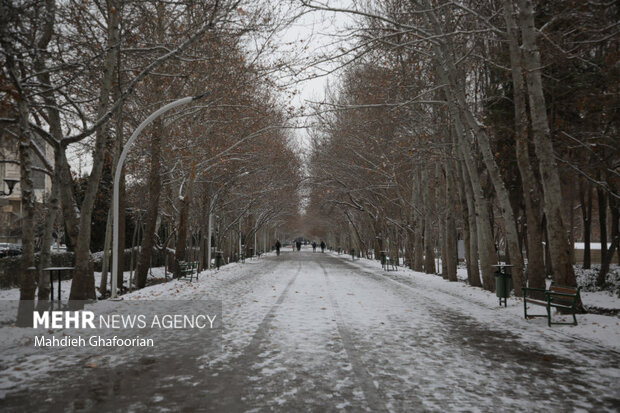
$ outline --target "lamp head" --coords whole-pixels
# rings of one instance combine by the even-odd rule
[[[15,186],[19,181],[18,179],[5,178],[4,180],[8,187],[9,191],[7,195],[9,195],[12,193]]]

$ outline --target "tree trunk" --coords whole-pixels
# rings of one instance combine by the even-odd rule
[[[73,193],[73,180],[71,176],[70,168],[66,156],[66,148],[61,145],[55,149],[55,164],[56,174],[59,181],[59,189],[61,204],[61,208],[66,229],[66,235],[72,246],[76,245],[79,232],[79,216],[80,212]]]
[[[136,274],[136,288],[145,288],[154,245],[155,232],[159,210],[159,201],[161,190],[161,179],[160,174],[161,166],[160,161],[162,146],[162,138],[163,125],[161,119],[156,119],[151,130],[151,150],[149,175],[147,184],[148,188],[148,201],[145,219],[145,227]]]
[[[609,199],[609,206],[611,213],[611,245],[607,250],[606,240],[601,239],[601,264],[600,271],[597,278],[597,285],[603,287],[606,283],[606,277],[609,271],[611,262],[616,251],[620,249],[620,202],[617,198],[611,197]],[[616,192],[614,186],[610,185],[612,192]],[[603,242],[605,242],[605,254],[603,254]]]
[[[526,278],[529,286],[535,288],[545,288],[545,274],[542,241],[542,230],[540,226],[540,192],[531,165],[528,147],[528,123],[526,101],[526,96],[521,53],[518,42],[518,30],[512,0],[504,0],[504,17],[506,21],[511,63],[511,70],[513,85],[513,93],[515,124],[516,156],[521,179],[524,199],[527,225],[528,264]],[[515,284],[515,295],[521,295],[520,285]]]
[[[416,176],[414,180],[414,191],[416,202],[414,205],[417,205],[417,211],[415,212],[414,231],[414,254],[413,269],[416,271],[423,272],[423,260],[424,255],[423,248],[423,240],[424,218],[421,212],[424,208],[421,190],[421,176],[420,165],[416,169]]]
[[[431,210],[433,209],[432,202],[429,191],[429,186],[430,184],[428,178],[427,167],[422,167],[422,181],[424,186],[422,190],[424,218],[424,272],[428,274],[436,274],[434,255],[434,241],[431,214]]]
[[[45,220],[45,224],[41,248],[39,275],[38,290],[38,297],[39,303],[49,300],[50,296],[50,282],[49,273],[41,269],[51,266],[51,255],[50,250],[53,240],[54,227],[58,216],[59,207],[58,190],[58,185],[56,176],[54,176],[52,180],[52,188],[50,196],[47,203],[48,208]]]
[[[35,276],[36,270],[34,252],[34,229],[35,207],[35,197],[32,176],[32,155],[31,142],[32,138],[28,124],[28,108],[24,97],[20,95],[18,99],[20,141],[19,142],[20,180],[22,211],[22,248],[21,263],[20,300],[17,321],[17,326],[28,326],[34,309],[35,289]]]
[[[600,245],[601,264],[603,263],[604,259],[607,255],[607,203],[607,194],[602,188],[598,187],[597,191],[599,223]],[[599,271],[599,275],[598,279],[597,284],[602,285],[604,281],[604,277],[601,277],[601,271]],[[601,266],[601,270],[602,270],[602,265]]]
[[[554,280],[559,284],[571,286],[576,286],[576,280],[570,260],[570,248],[568,243],[567,234],[562,215],[562,197],[560,180],[548,124],[542,81],[542,65],[538,48],[536,44],[537,32],[534,22],[534,14],[531,0],[518,0],[520,11],[519,18],[523,43],[523,67],[526,75],[532,133],[535,145],[535,149],[538,160],[543,190],[543,196],[547,227],[548,245],[553,271]]]
[[[519,242],[519,236],[509,194],[501,175],[499,168],[495,160],[487,132],[482,128],[472,112],[468,107],[468,103],[465,94],[465,87],[461,78],[457,74],[458,72],[453,57],[444,43],[440,42],[436,48],[441,65],[439,69],[441,77],[449,85],[445,89],[449,104],[452,108],[453,113],[470,129],[476,140],[485,165],[494,188],[504,221],[504,226],[506,233],[506,242],[508,251],[512,258],[513,270],[513,281],[518,290],[521,286],[523,274],[523,260]],[[487,270],[483,265],[483,274],[486,273],[487,283],[490,288],[494,289],[494,276],[490,273],[493,269]],[[438,33],[442,31],[434,13],[429,13],[429,18]],[[473,158],[473,147],[469,145],[462,148],[469,154],[463,154],[467,157]],[[470,176],[475,173],[470,169]]]
[[[126,192],[125,173],[125,169],[123,166],[119,187],[119,223],[118,221],[119,234],[118,245],[116,253],[118,254],[117,281],[117,286],[122,286],[124,275],[124,254],[126,243]]]
[[[95,147],[93,155],[92,167],[81,208],[79,222],[79,231],[75,251],[75,268],[69,300],[83,300],[95,298],[94,281],[92,270],[92,257],[90,253],[91,223],[93,208],[97,191],[101,177],[108,133],[106,125],[102,125],[95,131]],[[116,0],[108,0],[108,30],[107,53],[104,65],[102,83],[99,99],[97,114],[98,119],[102,118],[109,106],[109,98],[112,90],[114,72],[117,65],[118,53],[117,46],[120,40],[119,21],[120,8]]]
[[[454,123],[460,153],[463,157],[473,190],[478,238],[478,248],[484,288],[490,291],[494,290],[495,284],[493,263],[495,265],[494,250],[494,241],[492,233],[487,196],[482,189],[474,155],[473,143],[465,141],[470,134],[464,129],[463,121],[464,114],[466,123],[470,128],[475,121],[472,114],[464,110],[468,103],[464,101],[463,82],[458,79],[458,72],[452,55],[442,40],[438,40],[434,45],[436,65],[436,69],[441,80],[446,86],[444,90],[450,114]],[[424,14],[436,35],[443,36],[441,24],[427,0],[425,3],[429,10]],[[487,161],[487,168],[491,165]],[[492,171],[488,172],[493,175]]]
[[[495,283],[494,274],[495,254],[494,242],[491,225],[491,219],[489,215],[489,207],[487,199],[483,191],[474,158],[471,152],[471,146],[465,140],[463,133],[462,125],[456,114],[455,119],[455,123],[459,140],[459,147],[462,155],[465,161],[464,175],[469,177],[473,193],[473,199],[475,215],[477,239],[477,246],[479,255],[482,278],[482,287],[490,291],[494,290]]]
[[[467,224],[467,233],[465,237],[467,266],[468,270],[468,280],[470,285],[477,287],[483,287],[480,276],[479,259],[477,224],[476,219],[474,197],[470,180],[466,169],[463,165],[463,161],[457,161],[456,166],[460,183],[459,187],[461,191],[461,201],[465,208],[467,216],[463,217]],[[460,152],[457,146],[457,153]]]
[[[450,281],[457,281],[457,268],[458,254],[456,233],[455,214],[456,212],[454,206],[456,201],[454,191],[454,163],[450,162],[445,168],[446,178],[446,191],[445,195],[446,205],[446,228],[445,233],[446,259],[447,279]]]
[[[179,220],[177,233],[178,235],[178,239],[175,254],[175,261],[178,262],[186,259],[186,245],[188,229],[189,209],[192,199],[192,192],[194,176],[194,172],[192,171],[188,179],[187,190],[181,201],[181,205],[179,209]],[[177,267],[174,272],[179,276]],[[236,253],[240,253],[240,238],[239,241],[239,251]]]
[[[440,164],[438,162],[435,166],[435,174],[437,181],[435,189],[435,199],[436,209],[438,216],[438,244],[440,249],[441,265],[440,264],[442,278],[448,279],[447,262],[446,224],[447,216],[447,206],[442,207],[441,202],[446,199],[445,192],[445,183],[442,183],[442,173]]]
[[[216,200],[215,195],[210,198],[209,203],[208,225],[207,234],[207,268],[210,269],[211,267],[211,259],[212,261],[211,253],[212,245],[213,223],[213,212],[215,205]],[[265,251],[266,253],[266,248]]]
[[[20,189],[22,214],[21,218],[22,238],[21,270],[20,285],[20,300],[18,308],[17,321],[18,326],[26,326],[31,325],[32,314],[34,309],[35,289],[35,275],[36,271],[34,253],[34,228],[35,198],[32,177],[32,153],[31,142],[33,138],[29,124],[29,109],[26,94],[20,82],[19,70],[16,64],[11,44],[7,44],[3,27],[0,31],[0,43],[5,50],[5,64],[12,82],[18,93],[16,97],[17,105],[19,136]]]
[[[112,208],[109,208],[108,213],[106,226],[106,230],[104,242],[103,258],[102,263],[102,270],[99,288],[99,292],[102,297],[106,297],[107,293],[107,287],[108,275],[110,260],[110,250],[111,246],[113,213]]]
[[[583,225],[583,238],[584,242],[583,259],[583,269],[591,269],[591,228],[592,206],[592,186],[586,183],[582,180],[580,183],[580,193],[581,209]],[[587,186],[587,198],[585,193],[586,191],[585,186]]]

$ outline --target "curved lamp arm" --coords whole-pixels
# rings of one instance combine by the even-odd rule
[[[154,112],[137,127],[123,148],[117,164],[114,178],[113,195],[113,248],[112,253],[113,257],[112,276],[111,284],[112,284],[111,298],[116,300],[117,294],[118,260],[119,262],[118,252],[119,230],[118,226],[119,214],[119,186],[123,165],[130,149],[140,132],[154,120],[166,112],[178,106],[192,102],[205,96],[206,94],[201,95],[186,97],[174,101],[160,108]]]

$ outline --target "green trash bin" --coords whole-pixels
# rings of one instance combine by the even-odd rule
[[[216,251],[215,260],[215,264],[217,269],[219,269],[223,264],[223,252],[221,251]]]
[[[351,249],[351,252],[352,260],[355,260],[355,249]]]
[[[499,270],[495,272],[496,295],[499,299],[499,304],[501,307],[503,301],[505,307],[507,307],[507,298],[509,297],[511,289],[511,279],[510,275]]]
[[[380,259],[383,269],[387,269],[387,256],[386,251],[380,251]]]

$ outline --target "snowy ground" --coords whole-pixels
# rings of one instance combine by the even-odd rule
[[[109,355],[83,357],[77,350],[62,353],[34,347],[28,343],[0,343],[0,387],[5,397],[0,402],[4,411],[42,411],[53,405],[58,410],[195,411],[258,411],[269,410],[292,411],[464,411],[617,411],[620,401],[620,318],[600,315],[578,315],[579,327],[559,326],[548,328],[544,319],[524,320],[522,302],[511,297],[506,308],[498,307],[496,296],[476,288],[407,270],[383,272],[377,262],[304,250],[295,253],[285,249],[279,258],[269,253],[265,258],[202,273],[198,282],[176,281],[160,284],[124,296],[124,300],[221,300],[223,307],[221,352],[207,347],[201,334],[158,332],[170,345],[145,352],[125,351]],[[188,356],[177,350],[186,345],[198,350],[197,355]],[[26,329],[7,326],[18,338]],[[584,296],[584,301],[597,300],[598,295]],[[59,335],[68,333],[59,329],[48,334]],[[101,306],[115,305],[109,301],[95,304]]]

